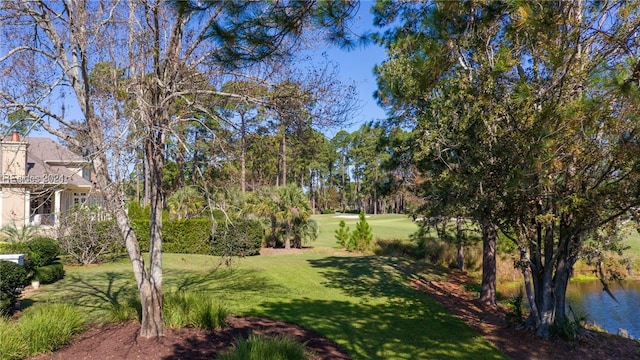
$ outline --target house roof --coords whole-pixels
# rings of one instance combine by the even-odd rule
[[[66,180],[65,183],[69,185],[81,187],[91,187],[93,183],[74,172],[68,169],[66,166],[75,165],[81,167],[89,163],[86,160],[49,138],[35,137],[28,137],[23,140],[29,144],[27,151],[27,175],[31,175],[40,177],[60,175]]]
[[[78,168],[86,166],[89,162],[53,140],[49,138],[39,137],[28,137],[17,141],[19,143],[27,143],[27,178],[48,179],[55,183],[62,183],[73,186],[84,188],[89,188],[93,186],[92,182],[76,172],[67,168],[71,166]],[[13,142],[15,143],[17,139],[5,138],[3,142]]]

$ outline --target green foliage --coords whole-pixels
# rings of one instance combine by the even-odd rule
[[[33,270],[30,253],[30,249],[26,243],[5,243],[0,245],[0,254],[23,254],[24,256],[23,260],[25,261],[23,265],[28,274],[32,272]]]
[[[574,312],[572,307],[569,306],[569,316],[565,316],[562,320],[556,320],[551,330],[553,335],[559,336],[563,339],[571,341],[578,339],[581,331],[584,327],[584,325],[588,319],[588,316],[585,314],[578,314]]]
[[[167,326],[177,328],[190,327],[194,327],[207,330],[216,330],[225,326],[229,315],[229,311],[207,294],[191,292],[177,292],[164,295],[163,310],[163,318]]]
[[[31,240],[37,236],[36,227],[29,225],[24,225],[21,227],[16,227],[15,223],[11,223],[0,228],[0,233],[2,233],[6,242],[13,243],[25,243]]]
[[[124,303],[117,301],[117,299],[112,300],[106,316],[106,320],[110,322],[117,323],[122,323],[135,320],[139,321],[141,317],[141,304],[139,298],[131,296],[126,298]]]
[[[169,208],[171,217],[180,220],[187,219],[196,216],[202,212],[204,207],[205,201],[203,196],[195,187],[187,186],[177,190],[167,198],[166,203]]]
[[[27,272],[23,267],[13,262],[5,261],[0,261],[0,316],[10,315],[13,313],[17,300],[21,293],[22,288],[25,284],[27,279]]]
[[[340,220],[338,227],[339,228],[335,230],[335,237],[337,241],[337,242],[341,247],[346,248],[347,245],[349,241],[350,235],[350,230],[348,226],[346,226],[346,224],[344,220]]]
[[[213,223],[211,219],[201,218],[195,218],[195,219],[163,221],[163,227],[162,231],[163,241],[163,252],[172,253],[207,254],[211,254],[212,250],[211,236]],[[134,231],[139,241],[141,249],[149,249],[150,230],[148,218],[143,220],[133,220],[131,224]]]
[[[0,316],[0,340],[0,360],[18,360],[24,358],[28,347],[24,338],[20,336],[20,334],[14,330],[16,324],[10,320]]]
[[[233,345],[233,349],[226,353],[222,354],[217,358],[220,360],[308,360],[312,358],[310,354],[305,349],[305,345],[285,336],[280,335],[273,337],[267,337],[259,335],[251,334],[247,339],[241,339]]]
[[[150,216],[150,209],[147,205],[147,207],[142,207],[139,203],[135,201],[131,201],[128,205],[128,215],[131,220],[148,220]]]
[[[30,254],[32,265],[35,268],[51,264],[55,261],[60,254],[61,249],[58,243],[54,239],[46,237],[36,237],[26,243],[30,250]]]
[[[373,251],[375,255],[381,256],[402,257],[415,259],[419,259],[423,257],[416,244],[412,242],[406,240],[394,239],[377,239],[375,242],[375,247]]]
[[[27,344],[26,352],[22,354],[24,357],[54,351],[69,342],[72,337],[80,332],[84,328],[85,322],[83,315],[73,306],[69,304],[52,303],[48,304],[39,304],[27,309],[19,320],[13,327],[12,331],[15,331],[19,336],[20,340]]]
[[[43,284],[50,284],[64,278],[65,273],[63,263],[55,262],[48,265],[42,266],[35,269],[34,279],[38,281]]]
[[[351,232],[348,245],[346,250],[353,251],[353,250],[360,251],[364,251],[368,249],[370,245],[373,238],[372,230],[366,219],[364,212],[361,212],[359,216],[359,220],[356,224],[355,229]]]
[[[222,222],[218,223],[218,227],[212,241],[212,254],[219,256],[250,256],[259,255],[262,245],[265,240],[265,233],[262,225],[258,220],[240,219],[236,219],[229,222]]]

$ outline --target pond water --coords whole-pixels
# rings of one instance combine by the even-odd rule
[[[612,334],[619,334],[622,328],[630,336],[636,339],[640,339],[640,281],[630,281],[609,284],[611,292],[614,296],[615,300],[604,291],[602,284],[598,281],[589,281],[587,282],[571,282],[567,291],[567,303],[578,316],[586,315],[588,323],[593,323]]]

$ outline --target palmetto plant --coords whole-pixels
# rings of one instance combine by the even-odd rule
[[[194,187],[190,186],[186,186],[186,187],[176,190],[172,195],[167,198],[167,206],[169,207],[171,215],[178,219],[184,219],[195,216],[201,212],[205,204],[204,198],[200,192]]]
[[[0,229],[5,241],[11,243],[25,243],[33,239],[37,236],[37,231],[35,227],[30,225],[24,225],[21,227],[17,227],[14,222],[4,226]]]

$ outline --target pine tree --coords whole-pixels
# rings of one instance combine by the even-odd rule
[[[361,251],[366,250],[369,246],[373,237],[373,235],[371,227],[366,220],[365,215],[363,210],[359,216],[359,220],[356,224],[356,228],[354,230],[351,234],[349,241],[349,245],[346,250],[356,250]]]

